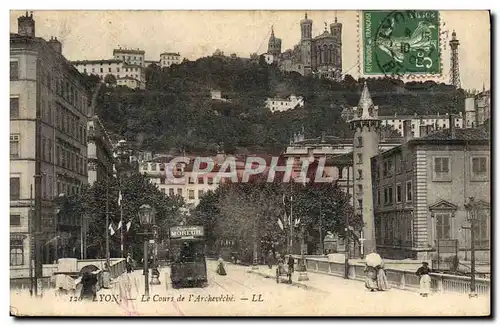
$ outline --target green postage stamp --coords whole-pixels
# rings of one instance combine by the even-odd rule
[[[362,11],[362,20],[363,74],[370,75],[432,75],[441,74],[441,60],[439,22],[439,12],[432,10],[405,10],[403,11]]]

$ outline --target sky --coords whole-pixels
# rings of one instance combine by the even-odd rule
[[[275,35],[282,39],[282,51],[293,47],[300,39],[300,20],[304,18],[304,11],[140,11],[136,10],[118,11],[61,11],[33,11],[36,27],[36,35],[46,39],[55,36],[63,43],[63,54],[68,60],[107,59],[112,57],[113,49],[118,47],[139,48],[146,51],[146,60],[158,60],[161,52],[179,52],[181,56],[191,60],[210,55],[218,48],[228,54],[235,53],[243,58],[255,52],[261,54],[266,52],[271,26],[274,26]],[[456,31],[460,44],[459,49],[461,86],[465,89],[483,89],[483,83],[488,90],[490,86],[490,20],[488,11],[441,11],[441,29],[443,40],[448,43],[452,30]],[[358,50],[358,11],[308,11],[308,17],[313,20],[313,37],[322,33],[326,24],[333,23],[336,14],[343,27],[342,37],[343,47],[342,51],[344,72],[356,78],[360,77],[357,65],[359,59]],[[449,82],[450,61],[449,45],[442,52],[443,76],[435,81]],[[25,13],[22,11],[10,11],[10,32],[17,32],[17,17]]]

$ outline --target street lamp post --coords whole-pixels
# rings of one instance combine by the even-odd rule
[[[467,217],[470,223],[471,241],[471,280],[470,285],[471,287],[469,296],[470,298],[478,296],[476,292],[475,279],[475,230],[478,217],[478,209],[477,204],[474,197],[469,197],[469,202],[465,204],[465,207],[468,212]]]
[[[305,281],[309,280],[307,273],[307,269],[305,263],[305,231],[304,224],[302,224],[301,227],[301,259],[299,269],[299,274],[298,281]]]
[[[257,270],[258,268],[258,250],[257,237],[258,239],[257,230],[257,221],[255,218],[254,222],[253,229],[253,255],[252,270]]]
[[[149,284],[148,255],[148,245],[149,241],[148,236],[150,235],[149,230],[150,226],[154,223],[154,212],[153,208],[149,205],[143,204],[139,209],[138,213],[140,222],[144,229],[143,236],[144,234],[144,253],[143,253],[145,284],[145,296],[149,298]]]

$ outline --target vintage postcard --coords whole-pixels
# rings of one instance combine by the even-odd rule
[[[486,11],[409,10],[252,11],[10,11],[10,313],[14,316],[490,316],[491,266],[491,143],[490,13]]]

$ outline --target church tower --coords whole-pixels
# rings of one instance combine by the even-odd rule
[[[374,106],[365,81],[360,99],[357,107],[354,108],[354,116],[350,122],[351,128],[355,131],[354,135],[353,152],[354,190],[354,206],[355,214],[361,215],[364,223],[363,232],[364,240],[364,253],[365,255],[376,249],[374,216],[373,199],[371,158],[379,154],[379,133],[380,121],[378,117],[378,107]]]
[[[275,56],[279,56],[281,53],[281,47],[282,41],[280,38],[276,38],[274,34],[274,30],[272,26],[271,33],[271,35],[268,42],[268,51],[267,53],[272,55]]]
[[[330,24],[330,28],[331,34],[335,39],[334,64],[336,69],[342,71],[342,23],[338,23],[337,16],[335,13],[335,19],[334,23]]]
[[[305,18],[300,22],[301,32],[300,52],[301,56],[301,62],[303,66],[304,75],[308,75],[312,72],[311,68],[312,48],[312,20],[308,19],[307,13],[305,13]]]

